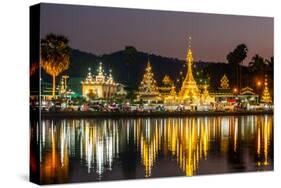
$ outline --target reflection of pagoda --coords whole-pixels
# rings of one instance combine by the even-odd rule
[[[193,76],[192,69],[192,64],[193,60],[191,48],[191,42],[189,42],[189,48],[187,54],[186,63],[187,61],[187,74],[184,81],[183,82],[181,89],[179,93],[179,96],[183,102],[185,102],[198,103],[200,98],[200,92],[198,88],[195,80]],[[189,40],[191,40],[191,37],[189,37]]]

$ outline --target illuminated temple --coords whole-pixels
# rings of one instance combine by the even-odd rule
[[[193,58],[191,48],[191,37],[189,37],[189,48],[188,48],[186,60],[187,64],[187,73],[185,78],[182,84],[182,86],[178,96],[178,98],[182,103],[186,104],[190,104],[209,103],[215,100],[212,97],[211,98],[207,89],[208,88],[206,84],[204,87],[204,90],[202,96],[200,90],[198,87],[193,75],[192,68]]]
[[[97,72],[99,73],[96,75],[92,75],[90,67],[86,79],[81,82],[82,86],[82,95],[87,98],[102,98],[106,99],[114,96],[117,92],[117,88],[118,84],[114,81],[112,76],[111,71],[108,77],[106,76],[102,67],[102,63],[100,63]]]
[[[203,84],[203,86],[199,87],[196,82],[193,75],[192,68],[193,59],[191,47],[191,37],[189,37],[189,47],[187,53],[186,61],[187,65],[187,73],[180,90],[178,94],[177,94],[175,86],[173,82],[169,76],[165,75],[162,81],[162,86],[158,87],[153,74],[151,65],[148,59],[148,61],[143,78],[140,84],[138,92],[137,99],[150,102],[151,101],[157,101],[161,100],[165,103],[163,104],[172,105],[182,104],[187,105],[200,105],[198,104],[208,105],[215,102],[215,98],[209,94],[208,87],[209,87],[207,83]]]
[[[157,85],[156,81],[154,78],[154,73],[152,72],[152,68],[149,59],[148,60],[148,61],[143,78],[140,84],[138,93],[137,98],[139,100],[148,101],[148,102],[161,100],[158,86]]]

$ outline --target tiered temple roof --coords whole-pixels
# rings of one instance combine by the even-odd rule
[[[109,77],[108,75],[107,77],[102,66],[102,65],[101,61],[97,70],[97,75],[93,75],[91,72],[91,68],[88,69],[89,71],[86,77],[81,83],[84,84],[107,84],[111,85],[112,83],[112,85],[116,84],[112,76],[112,72],[110,69],[109,73]]]
[[[139,99],[150,101],[157,101],[161,98],[160,97],[159,89],[156,82],[154,78],[154,74],[153,74],[151,65],[148,58],[148,60],[147,67],[146,67],[144,75],[139,87],[138,98]]]

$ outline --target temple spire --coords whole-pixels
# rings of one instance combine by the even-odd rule
[[[189,78],[187,79],[190,81],[192,80],[193,82],[194,79],[192,71],[193,56],[192,54],[191,45],[192,41],[190,40],[192,40],[191,36],[189,36],[188,41],[188,48],[186,60],[187,62],[187,66],[188,70],[187,70]]]
[[[182,85],[179,95],[182,100],[186,100],[186,99],[191,102],[193,102],[198,101],[200,96],[200,92],[198,88],[195,80],[193,76],[192,69],[193,57],[191,47],[191,37],[188,37],[188,46],[186,59],[187,67],[187,73]]]
[[[103,71],[104,73],[102,66],[102,62],[99,63],[98,74],[99,76],[103,76]]]
[[[192,37],[190,35],[188,38],[188,48],[191,49],[192,41]]]

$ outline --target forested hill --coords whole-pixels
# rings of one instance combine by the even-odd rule
[[[141,80],[143,75],[149,58],[155,78],[159,84],[165,74],[167,74],[175,80],[179,76],[179,72],[183,70],[183,66],[184,62],[177,59],[163,57],[138,51],[132,47],[127,47],[126,49],[109,54],[98,56],[76,50],[71,50],[70,62],[70,66],[67,72],[70,76],[77,77],[85,77],[89,67],[91,67],[94,74],[99,66],[99,62],[102,62],[105,70],[108,74],[109,69],[112,69],[112,74],[115,80],[122,83],[126,85],[130,85],[135,88]]]
[[[165,74],[167,74],[175,81],[180,78],[180,73],[182,70],[184,76],[186,73],[185,61],[174,58],[164,57],[161,56],[138,51],[133,47],[127,47],[123,50],[100,56],[94,54],[81,51],[80,50],[72,49],[70,55],[70,64],[69,69],[61,74],[67,74],[73,78],[85,78],[89,67],[93,70],[91,72],[95,74],[100,62],[102,62],[105,70],[108,74],[109,69],[112,69],[112,75],[116,81],[122,83],[127,86],[133,88],[137,88],[142,78],[148,61],[148,57],[151,64],[153,72],[155,76],[156,82],[160,84]],[[197,62],[193,64],[196,65],[196,71],[203,70],[203,76],[207,76],[211,78],[211,86],[216,87],[221,77],[225,73],[230,76],[232,73],[231,67],[228,64],[222,63]],[[50,77],[43,73],[43,79],[50,81]]]

